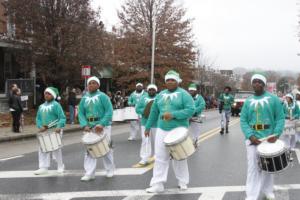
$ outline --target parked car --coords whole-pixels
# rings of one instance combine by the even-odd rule
[[[243,105],[246,99],[250,96],[254,94],[254,92],[250,91],[238,91],[240,92],[236,92],[234,96],[234,103],[232,105],[231,110],[232,116],[239,116],[239,114],[241,111]]]

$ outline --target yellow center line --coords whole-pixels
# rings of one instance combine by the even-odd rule
[[[210,138],[219,133],[220,128],[219,127],[217,128],[211,129],[211,130],[206,132],[199,137],[198,144]],[[236,119],[232,121],[231,121],[229,125],[229,127],[233,126],[239,122],[240,120],[241,119]],[[150,170],[153,169],[154,165],[154,162],[150,164],[145,167],[146,168]]]

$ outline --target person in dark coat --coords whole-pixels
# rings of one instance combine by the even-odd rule
[[[75,113],[76,99],[76,90],[74,89],[73,88],[69,94],[68,100],[68,104],[70,116],[70,124],[74,124]]]
[[[21,103],[20,95],[18,95],[19,90],[18,88],[14,88],[13,87],[12,92],[9,98],[9,107],[12,115],[13,121],[13,132],[18,133],[20,132],[20,118],[23,111],[23,109]]]

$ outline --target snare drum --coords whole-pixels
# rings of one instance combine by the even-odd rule
[[[114,111],[113,109],[113,114],[112,121],[124,121],[124,110],[122,109],[115,109]]]
[[[289,135],[294,135],[295,133],[295,121],[287,120],[285,120],[284,133],[284,134]]]
[[[109,142],[107,137],[106,134],[103,134],[99,135],[95,133],[91,132],[87,133],[85,133],[82,138],[82,142],[85,146],[88,152],[93,158],[97,158],[105,156],[109,151],[110,150],[109,146]]]
[[[258,145],[257,150],[259,158],[259,165],[262,170],[267,172],[269,173],[273,173],[280,172],[287,168],[289,163],[289,152],[285,146],[284,142],[280,140],[278,140],[274,143],[270,143],[266,141],[265,141]]]
[[[195,146],[193,145],[193,141],[189,135],[188,134],[188,129],[184,127],[179,127],[170,131],[166,137],[164,138],[164,142],[166,146],[169,150],[172,157],[176,160],[182,160],[187,158],[192,155],[195,151]]]
[[[300,133],[300,120],[297,120],[295,123],[295,128],[296,132]]]
[[[39,142],[41,150],[43,153],[50,152],[54,151],[62,147],[61,136],[61,135],[55,132],[42,132],[44,133],[39,133],[37,134],[37,138]]]
[[[124,120],[138,120],[138,116],[135,110],[135,107],[125,107],[124,110]]]

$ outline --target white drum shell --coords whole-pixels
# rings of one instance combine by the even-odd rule
[[[45,133],[41,133],[37,134],[37,136],[40,146],[41,150],[43,153],[50,152],[54,151],[62,147],[61,135],[55,132],[43,132]]]
[[[84,140],[84,136],[83,135],[82,141],[91,157],[95,158],[99,158],[104,156],[110,151],[109,142],[109,141],[106,135],[103,135],[101,138],[99,135],[99,138],[93,142],[94,141],[88,141],[88,142]],[[85,133],[88,134],[96,134],[94,133]]]
[[[113,114],[112,121],[124,121],[124,109],[115,109],[114,111],[113,109]]]
[[[134,107],[125,107],[124,110],[123,117],[124,115],[124,120],[138,120],[139,117],[138,116],[136,112]]]
[[[166,146],[170,152],[171,156],[176,160],[182,160],[187,158],[192,155],[195,151],[196,150],[192,140],[190,136],[188,135],[187,131],[189,131],[185,128],[181,127],[174,129],[165,137],[164,142]],[[168,137],[172,137],[172,134],[180,133],[177,131],[180,131],[182,137],[180,137],[176,140],[178,141],[170,141],[170,138]]]
[[[298,121],[300,120],[296,121],[295,126],[295,128],[296,132],[300,133],[300,121]]]

